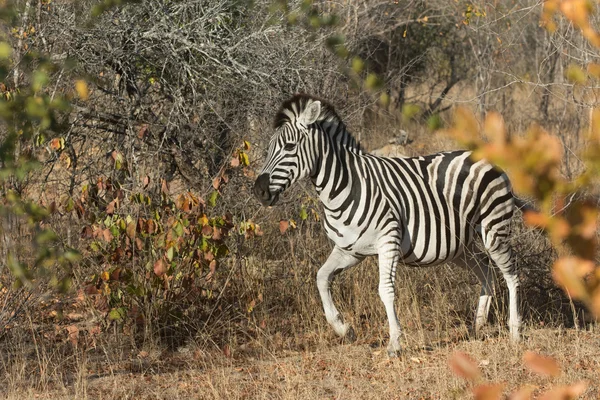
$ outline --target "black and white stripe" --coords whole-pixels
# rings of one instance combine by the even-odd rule
[[[475,330],[487,321],[493,287],[489,261],[500,270],[508,285],[510,309],[509,327],[512,340],[519,341],[518,281],[511,249],[508,242],[510,222],[515,206],[510,184],[506,175],[484,160],[474,161],[468,151],[444,152],[421,157],[405,158],[386,158],[364,153],[330,105],[321,100],[305,95],[297,95],[284,103],[276,118],[275,133],[270,143],[266,163],[255,184],[254,193],[264,205],[273,205],[286,188],[303,177],[310,177],[324,206],[324,225],[328,236],[335,244],[332,254],[318,272],[317,281],[327,320],[340,336],[354,335],[351,327],[343,322],[331,299],[330,285],[336,272],[359,263],[365,256],[378,255],[380,275],[379,294],[385,306],[390,326],[390,342],[388,349],[391,355],[400,350],[400,327],[394,307],[394,285],[396,266],[400,263],[417,266],[433,265],[453,260],[471,267],[483,284],[476,315]],[[475,244],[477,238],[481,239],[486,252],[477,251]]]

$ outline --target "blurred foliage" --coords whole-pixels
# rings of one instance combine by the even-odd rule
[[[50,213],[48,209],[37,203],[23,200],[20,194],[22,181],[39,166],[35,155],[37,150],[53,143],[60,145],[60,137],[65,134],[68,128],[62,120],[62,116],[69,111],[69,101],[64,95],[48,93],[49,75],[59,68],[45,56],[32,51],[25,52],[25,44],[18,42],[23,48],[13,48],[7,36],[2,36],[0,40],[0,74],[3,78],[0,84],[0,118],[2,122],[0,150],[0,213],[3,218],[2,230],[10,230],[14,228],[9,221],[24,219],[33,233],[30,253],[25,256],[17,254],[14,248],[5,248],[6,264],[14,276],[16,286],[26,285],[31,286],[39,279],[48,280],[55,287],[65,290],[70,286],[69,268],[81,258],[77,251],[64,246],[54,232],[45,226],[45,222]],[[5,25],[14,26],[18,23],[14,6],[6,3],[0,16]],[[73,65],[67,61],[63,67],[68,69]],[[10,241],[3,241],[3,247],[11,245]],[[21,32],[16,26],[12,32]]]
[[[598,199],[590,199],[578,194],[595,192],[600,170],[600,109],[591,110],[588,133],[588,146],[582,157],[585,164],[584,172],[573,181],[569,181],[559,172],[563,159],[563,147],[559,138],[534,125],[522,136],[508,134],[502,117],[497,113],[488,113],[483,122],[479,123],[473,113],[460,107],[456,112],[453,126],[446,132],[464,146],[474,150],[474,158],[489,160],[507,171],[517,191],[534,199],[540,206],[540,211],[526,211],[524,217],[526,224],[543,228],[563,255],[555,261],[552,270],[555,281],[560,284],[571,298],[582,301],[596,317],[600,317],[600,267],[597,263],[597,237],[598,219],[600,211]],[[594,9],[590,0],[547,0],[544,4],[544,11],[541,18],[543,25],[552,32],[556,29],[555,14],[561,14],[569,20],[595,48],[600,49],[600,35],[590,23],[590,16]],[[464,353],[455,353],[450,360],[450,366],[456,374],[476,384],[472,389],[475,398],[502,399],[503,384],[481,383],[481,375],[475,361]],[[554,359],[526,351],[523,357],[524,365],[534,373],[555,377],[560,375],[560,368]],[[563,386],[556,386],[541,395],[542,399],[574,399],[583,395],[589,384],[582,381]],[[588,76],[580,66],[573,65],[565,71],[567,78],[575,84],[583,84],[589,79],[598,79],[598,68],[596,64],[587,65]],[[513,393],[511,398],[529,399],[538,388],[526,385]]]
[[[481,399],[492,400],[505,398],[504,394],[506,383],[493,383],[485,382],[476,360],[462,352],[456,352],[449,358],[449,366],[456,375],[466,380],[471,384],[470,391],[475,399]],[[509,398],[515,400],[521,400],[530,399],[535,394],[539,399],[550,400],[569,400],[578,398],[585,393],[590,383],[584,381],[580,381],[569,385],[555,385],[549,389],[539,394],[539,388],[533,385],[525,385],[512,392]],[[561,374],[561,369],[557,362],[551,357],[543,356],[530,351],[525,351],[522,357],[522,362],[526,369],[537,375],[546,377],[552,379],[558,378]],[[463,395],[467,394],[466,389]]]

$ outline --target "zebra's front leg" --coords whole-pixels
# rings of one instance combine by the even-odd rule
[[[354,340],[355,336],[353,329],[348,323],[344,323],[343,319],[334,304],[331,294],[331,285],[336,275],[346,268],[351,267],[359,263],[363,259],[343,251],[337,247],[335,247],[326,262],[319,270],[317,274],[317,284],[324,310],[326,318],[328,322],[339,336]]]
[[[389,357],[396,357],[401,351],[400,339],[402,331],[395,309],[395,287],[396,269],[399,259],[399,251],[395,248],[379,254],[379,295],[385,307],[389,325],[389,333],[390,337],[387,349]]]

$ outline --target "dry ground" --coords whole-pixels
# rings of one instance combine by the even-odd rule
[[[434,343],[428,348],[409,348],[399,359],[389,359],[384,348],[366,343],[340,344],[333,340],[316,348],[304,351],[281,351],[275,354],[251,348],[237,354],[207,353],[187,348],[176,352],[143,352],[120,362],[95,362],[82,356],[70,377],[64,376],[64,382],[52,380],[38,387],[26,387],[23,380],[4,392],[2,398],[15,399],[207,399],[451,399],[472,398],[469,384],[454,375],[446,362],[456,350],[465,352],[477,359],[485,381],[506,383],[505,395],[522,385],[534,384],[538,393],[553,386],[585,380],[590,384],[583,398],[594,399],[600,397],[600,332],[537,328],[526,330],[524,343],[512,347],[503,336],[478,340],[456,341],[452,343]],[[523,366],[522,356],[525,349],[556,357],[562,368],[562,374],[557,378],[541,377],[530,372]]]

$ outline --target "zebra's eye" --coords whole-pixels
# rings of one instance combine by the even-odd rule
[[[284,145],[284,150],[289,151],[293,150],[295,148],[296,144],[297,143],[289,142]]]

